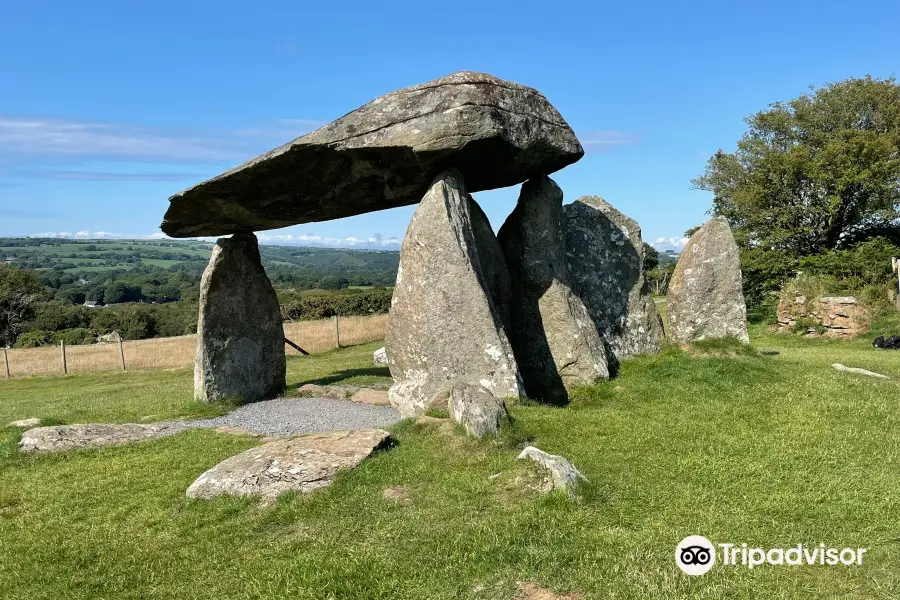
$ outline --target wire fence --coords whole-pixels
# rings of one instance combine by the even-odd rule
[[[168,369],[189,367],[193,365],[196,348],[195,335],[84,345],[65,345],[25,349],[3,349],[0,367],[0,378],[41,375],[46,376],[85,372]],[[383,339],[388,324],[388,315],[342,317],[312,321],[288,322],[284,324],[285,337],[310,353],[322,352],[340,347],[362,344]],[[286,346],[287,355],[301,355],[294,347]]]

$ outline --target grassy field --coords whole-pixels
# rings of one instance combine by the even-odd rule
[[[130,370],[144,370],[182,368],[193,365],[196,346],[195,335],[127,341],[123,345],[126,367]],[[53,345],[35,348],[21,349],[9,349],[6,353],[11,377],[40,375],[51,376],[62,374],[61,349]],[[69,373],[101,372],[121,370],[121,358],[118,344],[91,344],[66,347],[66,365]],[[309,352],[316,353],[334,349],[337,344],[334,319],[289,322],[284,325],[285,336]],[[388,315],[340,317],[340,343],[345,346],[355,345],[383,339],[388,321]],[[4,357],[0,354],[0,378],[5,377]],[[300,355],[294,348],[286,347],[288,355]]]
[[[200,430],[133,446],[41,456],[18,455],[19,430],[0,429],[0,594],[12,598],[229,598],[491,599],[516,597],[516,582],[525,581],[583,598],[900,598],[900,384],[837,372],[828,365],[835,361],[900,377],[900,352],[874,352],[867,341],[833,342],[772,335],[755,328],[752,352],[734,353],[722,345],[625,361],[618,379],[578,390],[566,409],[524,404],[511,408],[516,425],[501,442],[472,442],[440,428],[404,422],[392,428],[398,445],[370,459],[326,489],[307,495],[285,495],[272,508],[257,508],[253,499],[186,500],[184,490],[199,474],[221,460],[259,442]],[[14,379],[0,382],[0,421],[36,416],[57,422],[122,421],[204,415],[216,410],[190,401],[191,373],[179,371]],[[688,534],[702,534],[714,541],[765,547],[825,544],[869,548],[862,567],[716,567],[702,578],[683,575],[674,564],[675,545]],[[385,380],[388,372],[371,364],[373,344],[289,360],[289,383]],[[570,458],[590,480],[574,502],[557,493],[541,497],[528,488],[533,472],[513,459],[525,441]],[[406,501],[385,500],[383,490],[404,485],[409,495]]]

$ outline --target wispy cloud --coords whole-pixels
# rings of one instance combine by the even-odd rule
[[[586,153],[605,153],[617,147],[631,145],[638,143],[640,139],[635,135],[630,133],[618,131],[582,131],[576,132]]]
[[[688,241],[688,237],[659,237],[651,245],[658,250],[663,251],[668,250],[672,250],[680,252],[684,247]]]
[[[384,238],[381,234],[377,233],[367,237],[359,237],[351,236],[342,238],[316,235],[311,233],[289,234],[264,233],[256,233],[261,244],[268,244],[344,248],[375,249],[397,250],[403,241],[395,237]],[[158,240],[173,239],[160,232],[149,234],[125,234],[109,232],[84,230],[75,232],[64,231],[54,232],[43,232],[31,234],[26,237],[39,238],[103,239],[154,239]],[[214,242],[217,238],[213,236],[204,236],[189,239]]]

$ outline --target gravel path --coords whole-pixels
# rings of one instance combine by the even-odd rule
[[[344,400],[320,398],[278,398],[272,400],[256,402],[242,406],[228,414],[217,418],[177,422],[181,425],[190,428],[215,428],[223,426],[239,427],[265,435],[282,436],[337,430],[383,427],[399,421],[401,416],[393,407],[362,404]]]

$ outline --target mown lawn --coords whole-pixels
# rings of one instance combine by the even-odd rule
[[[139,445],[58,455],[24,456],[15,451],[20,431],[0,428],[0,597],[21,598],[229,598],[491,599],[515,597],[516,581],[531,581],[559,592],[578,592],[585,598],[900,598],[900,352],[871,351],[868,341],[822,342],[768,334],[756,328],[753,353],[729,357],[714,349],[689,353],[669,349],[661,355],[625,361],[618,379],[578,391],[569,407],[514,406],[515,428],[502,443],[472,442],[435,427],[402,422],[393,428],[397,444],[313,495],[284,495],[274,507],[259,509],[251,499],[186,500],[184,490],[201,472],[258,441],[199,430]],[[207,414],[210,409],[190,402],[191,373],[176,371],[25,379],[0,382],[0,423],[35,415],[61,422],[93,420],[121,421]],[[869,548],[862,567],[719,567],[701,577],[684,576],[674,564],[675,545],[688,534],[763,547],[825,544]],[[513,459],[527,438],[542,449],[569,457],[591,480],[573,503],[557,493],[541,497],[527,488],[533,471]],[[384,370],[371,367],[373,344],[289,361],[291,385],[307,381],[364,383],[385,378]],[[898,376],[897,381],[881,381],[832,370],[832,361]],[[397,484],[408,488],[408,501],[384,500],[382,491]]]

